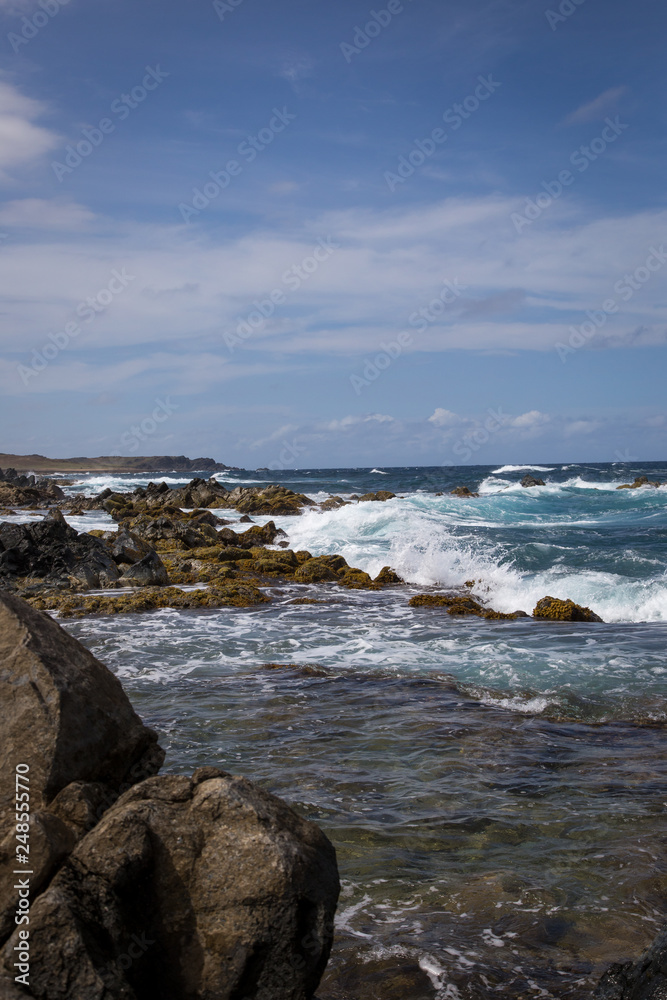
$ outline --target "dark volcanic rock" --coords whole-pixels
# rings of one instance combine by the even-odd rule
[[[604,623],[602,619],[589,608],[580,606],[569,599],[563,600],[547,596],[539,601],[533,611],[533,616],[538,619],[546,619],[556,621],[583,622],[593,622]]]
[[[333,919],[339,888],[334,848],[318,827],[296,815],[286,804],[242,778],[234,778],[213,768],[202,768],[191,777],[169,776],[148,779],[125,794],[79,844],[45,893],[34,902],[31,913],[31,994],[40,1000],[98,1000],[103,997],[172,1000],[305,1000],[313,996],[326,965],[333,937]],[[13,937],[2,952],[6,969],[12,961]]]
[[[162,561],[155,551],[150,551],[143,559],[126,569],[119,581],[120,584],[139,587],[148,586],[167,586],[169,582],[168,573]]]
[[[667,927],[660,932],[652,944],[636,963],[616,964],[612,965],[603,976],[594,995],[597,1000],[665,1000],[667,996]]]
[[[0,524],[0,578],[6,585],[20,578],[30,578],[40,580],[42,584],[67,588],[73,585],[84,589],[104,587],[115,584],[121,574],[104,543],[86,533],[79,534],[67,524],[60,511],[55,510],[40,522],[22,525],[5,522]]]
[[[116,532],[109,532],[104,535],[114,560],[118,565],[127,564],[132,565],[138,562],[153,551],[147,543],[137,535],[125,528],[121,528]]]
[[[132,708],[117,678],[51,619],[13,595],[0,591],[0,763],[6,775],[13,773],[17,763],[28,765],[32,819],[30,836],[31,888],[44,881],[76,840],[76,833],[55,813],[49,811],[51,804],[72,782],[103,783],[108,806],[122,790],[158,771],[164,756],[154,732],[144,726]],[[9,836],[0,846],[0,938],[9,932],[10,913],[16,906],[14,895],[8,888],[14,880],[16,841]],[[14,780],[0,783],[0,828],[4,836],[14,816]]]
[[[521,487],[528,488],[538,486],[544,486],[546,485],[544,481],[540,479],[527,474],[521,481]]]

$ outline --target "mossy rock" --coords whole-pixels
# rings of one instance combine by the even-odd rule
[[[446,595],[420,594],[410,599],[409,606],[414,607],[442,607],[447,608],[447,613],[453,617],[474,616],[490,620],[514,620],[526,616],[524,612],[503,613],[485,607],[472,597],[465,597],[458,595]]]
[[[358,497],[359,502],[385,502],[396,497],[396,495],[389,491],[379,491],[374,493],[373,492],[367,493]]]
[[[220,549],[217,556],[218,561],[223,562],[236,562],[242,560],[248,560],[252,559],[251,550],[242,549],[234,546],[228,546]]]
[[[297,582],[306,583],[337,582],[339,578],[337,573],[330,567],[318,559],[311,559],[306,562],[302,563],[295,572],[294,578]]]
[[[260,558],[252,561],[248,566],[248,571],[257,573],[261,575],[276,576],[290,576],[294,574],[295,568],[288,563],[282,562],[278,560],[269,558]]]
[[[313,558],[310,552],[304,550],[298,550],[295,554],[298,564],[301,564]]]
[[[581,606],[569,599],[563,600],[547,596],[539,601],[533,611],[533,615],[536,619],[569,622],[591,622],[604,623],[602,619],[589,608]]]
[[[384,586],[391,585],[404,584],[405,581],[392,569],[388,566],[385,566],[376,577],[374,582]]]
[[[152,588],[143,588],[130,594],[116,597],[96,596],[90,597],[57,595],[36,597],[30,600],[31,604],[41,610],[58,610],[63,618],[79,617],[92,614],[109,615],[150,611],[162,608],[189,609],[228,607],[248,607],[267,603],[271,600],[255,586],[245,583],[215,585],[209,589],[185,592],[174,587]]]
[[[378,590],[382,587],[373,581],[369,574],[357,568],[349,568],[342,573],[339,577],[340,584],[350,589],[361,589]]]

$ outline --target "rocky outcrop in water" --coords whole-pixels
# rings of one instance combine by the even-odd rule
[[[459,486],[451,491],[451,495],[463,498],[478,498],[480,493],[473,492],[466,486]]]
[[[529,474],[526,474],[521,481],[521,487],[528,488],[538,486],[544,486],[546,485],[544,481]]]
[[[0,887],[0,910],[4,916],[0,941],[0,996],[55,1000],[310,1000],[328,961],[339,885],[334,848],[318,827],[296,815],[284,802],[244,780],[212,767],[199,768],[192,776],[154,776],[164,758],[155,736],[136,716],[116,677],[55,623],[14,596],[0,593],[0,651],[4,667],[0,680],[0,758],[8,775],[19,762],[28,767],[31,802],[28,945],[13,917],[18,903],[14,786],[3,782],[0,804],[2,831],[1,857],[6,877]],[[29,953],[29,971],[20,990],[15,983],[17,956]]]
[[[631,484],[624,484],[617,487],[616,490],[633,489],[637,489],[646,486],[650,486],[656,488],[660,487],[661,483],[658,481],[650,481],[645,475],[640,477],[636,477],[635,481]]]
[[[590,608],[579,605],[569,599],[564,600],[547,596],[539,601],[533,611],[533,618],[546,620],[572,622],[594,622],[603,623],[603,619],[593,612]]]

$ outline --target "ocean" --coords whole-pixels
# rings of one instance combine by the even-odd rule
[[[337,848],[343,886],[334,951],[318,995],[323,1000],[472,1000],[489,996],[588,998],[607,964],[636,957],[667,919],[667,872],[664,843],[667,767],[667,488],[615,489],[641,475],[666,482],[667,463],[543,464],[529,466],[355,469],[220,473],[223,485],[281,483],[318,501],[383,489],[399,495],[393,500],[275,519],[293,547],[317,555],[335,552],[373,575],[389,564],[408,584],[378,592],[349,591],[332,584],[275,586],[272,604],[258,608],[181,611],[67,621],[65,627],[117,673],[143,719],[159,731],[169,771],[188,771],[207,763],[256,780],[322,826]],[[498,611],[531,610],[542,596],[569,598],[598,612],[605,625],[451,618],[440,609],[408,607],[408,598],[426,587],[453,588],[475,579],[478,592]],[[148,477],[94,475],[80,477],[67,491],[87,494],[148,484]],[[80,530],[113,525],[106,516],[93,512],[67,519]],[[545,480],[547,486],[524,489],[519,484],[526,471]],[[459,484],[481,494],[474,500],[448,495]],[[289,600],[307,593],[323,603],[293,606]],[[160,478],[175,487],[189,480],[175,473]]]

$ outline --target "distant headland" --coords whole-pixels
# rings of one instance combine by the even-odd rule
[[[0,468],[12,468],[19,472],[47,473],[52,472],[66,473],[77,472],[115,472],[120,473],[144,471],[149,472],[220,472],[233,468],[217,462],[210,458],[201,458],[190,459],[185,456],[158,456],[142,457],[106,456],[94,458],[81,457],[62,459],[52,459],[36,454],[24,456],[0,453]]]

